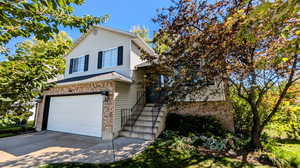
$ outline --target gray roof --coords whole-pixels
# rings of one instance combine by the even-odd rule
[[[102,73],[88,75],[84,76],[81,76],[70,78],[65,79],[57,81],[55,82],[59,84],[60,83],[74,82],[79,81],[85,80],[91,78],[98,76],[99,76],[111,73],[116,73],[120,75],[125,77],[126,78],[130,78],[126,76],[114,71],[111,71]]]

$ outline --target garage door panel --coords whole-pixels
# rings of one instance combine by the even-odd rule
[[[48,130],[58,131],[71,133],[84,135],[101,137],[102,116],[102,112],[103,96],[98,94],[96,95],[88,95],[74,96],[56,97],[52,97],[50,101],[49,113],[48,122]]]

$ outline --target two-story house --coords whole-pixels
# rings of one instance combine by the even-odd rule
[[[95,26],[77,40],[73,49],[66,57],[66,69],[63,79],[56,81],[56,86],[44,92],[42,100],[38,105],[36,119],[36,131],[49,130],[91,136],[99,137],[103,139],[111,139],[117,136],[122,136],[137,137],[146,139],[150,139],[157,136],[163,128],[164,123],[165,109],[156,106],[152,96],[143,85],[144,73],[144,68],[150,65],[141,60],[141,50],[145,50],[148,54],[155,55],[153,49],[146,44],[140,37],[132,33],[100,26]],[[184,114],[187,113],[198,115],[214,115],[222,121],[225,127],[232,128],[232,115],[230,111],[230,106],[224,92],[205,102],[193,103],[184,110],[175,112]]]

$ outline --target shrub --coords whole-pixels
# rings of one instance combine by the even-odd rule
[[[229,131],[223,128],[223,127],[218,120],[211,116],[200,116],[184,115],[180,115],[173,113],[169,113],[166,120],[166,130],[171,130],[176,132],[180,135],[185,136],[189,136],[190,134],[203,135],[211,135],[220,136],[224,137]]]
[[[227,148],[226,143],[227,143],[225,139],[221,139],[220,137],[210,136],[212,137],[200,136],[198,142],[195,143],[198,144],[200,140],[201,143],[202,141],[201,145],[209,149],[214,150],[225,150]]]
[[[239,97],[236,93],[236,91],[234,88],[230,88],[230,99],[232,103],[234,118],[234,124],[235,132],[245,134],[250,134],[252,125],[252,114],[250,105],[243,99]]]
[[[27,122],[28,117],[22,116],[17,116],[9,114],[7,114],[3,116],[0,119],[0,128],[8,128],[18,126],[25,126]]]

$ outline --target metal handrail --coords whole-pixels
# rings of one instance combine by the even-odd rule
[[[154,135],[154,130],[156,123],[157,120],[160,113],[162,107],[165,101],[166,96],[166,92],[162,91],[160,91],[158,97],[158,98],[155,102],[153,107],[151,111],[152,113],[152,135]]]
[[[121,125],[123,129],[126,126],[130,126],[132,131],[132,129],[136,122],[143,111],[146,102],[145,93],[142,91],[141,91],[137,93],[137,95],[138,93],[137,98],[138,96],[136,104],[131,108],[129,108],[121,109]]]

